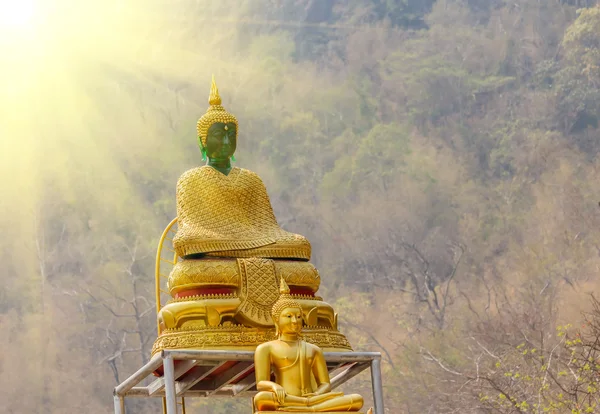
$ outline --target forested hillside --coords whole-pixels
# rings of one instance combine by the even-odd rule
[[[149,358],[156,332],[154,294],[154,255],[159,236],[175,214],[175,182],[182,172],[201,163],[195,132],[196,119],[206,111],[211,74],[215,74],[225,107],[239,118],[237,165],[255,171],[264,179],[281,227],[308,237],[323,281],[320,293],[340,314],[340,326],[356,349],[383,352],[386,407],[389,413],[599,412],[598,302],[600,275],[600,8],[594,0],[223,0],[57,2],[55,8],[39,2],[41,20],[34,34],[0,32],[0,327],[0,413],[111,413],[113,387]],[[200,402],[188,412],[219,414],[249,411],[249,401],[222,400],[212,405]],[[371,398],[366,373],[346,387]],[[133,400],[127,408],[139,413],[160,407]]]

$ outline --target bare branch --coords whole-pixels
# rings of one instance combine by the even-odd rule
[[[421,352],[424,351],[429,357],[432,360],[438,364],[440,368],[441,368],[445,371],[450,373],[454,375],[463,377],[466,376],[462,373],[453,370],[447,367],[427,349],[421,346],[420,348]]]

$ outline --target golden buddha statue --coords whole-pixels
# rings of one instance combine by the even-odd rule
[[[301,304],[304,319],[307,325],[305,337],[329,351],[352,350],[346,339],[337,329],[337,316],[332,307],[316,295],[321,280],[316,268],[310,263],[311,245],[305,237],[282,230],[276,220],[265,186],[256,173],[230,165],[237,145],[238,120],[222,106],[218,89],[213,78],[209,98],[209,109],[197,122],[198,142],[206,165],[192,169],[182,174],[178,181],[176,191],[177,215],[177,231],[172,241],[176,259],[168,278],[167,290],[173,298],[158,311],[159,336],[153,347],[153,354],[163,349],[185,348],[254,350],[258,344],[275,338],[275,331],[271,315],[271,308],[279,296],[278,288],[280,280],[285,280],[290,287],[292,296]]]
[[[217,88],[213,78],[209,100],[210,107],[204,116],[198,121],[197,131],[203,153],[208,155],[209,160],[207,165],[189,170],[182,175],[177,184],[177,196],[178,230],[173,242],[176,252],[183,258],[198,255],[225,257],[258,257],[281,258],[310,260],[311,244],[302,236],[287,232],[279,227],[272,209],[266,189],[258,175],[248,170],[231,166],[230,160],[236,148],[238,124],[235,116],[229,113],[223,108]]]
[[[299,412],[357,412],[363,405],[363,398],[357,394],[345,395],[340,392],[332,392],[327,365],[322,351],[319,347],[304,341],[300,336],[303,318],[302,306],[290,296],[290,289],[282,278],[279,298],[272,308],[272,317],[277,329],[277,339],[258,346],[255,353],[255,372],[258,392],[254,398],[254,406],[259,412],[268,411]],[[275,375],[275,382],[271,381],[271,369]]]

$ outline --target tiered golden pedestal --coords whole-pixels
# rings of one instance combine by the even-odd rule
[[[337,316],[332,307],[316,295],[320,282],[320,276],[315,267],[308,262],[259,258],[204,258],[193,260],[179,260],[169,274],[167,287],[172,299],[159,310],[158,319],[160,333],[153,347],[153,354],[165,349],[179,349],[252,350],[262,343],[275,339],[275,331],[270,312],[279,295],[278,287],[282,277],[289,286],[293,297],[302,305],[306,326],[303,332],[304,339],[328,351],[351,351],[350,345],[344,336],[337,329]]]

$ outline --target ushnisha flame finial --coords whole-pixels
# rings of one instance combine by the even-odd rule
[[[280,283],[280,287],[279,292],[280,290],[280,295],[289,295],[290,293],[290,289],[286,282],[284,278],[282,276]]]
[[[209,98],[209,105],[213,106],[214,105],[221,105],[222,102],[219,93],[218,88],[216,84],[214,74],[212,76],[212,80]]]

